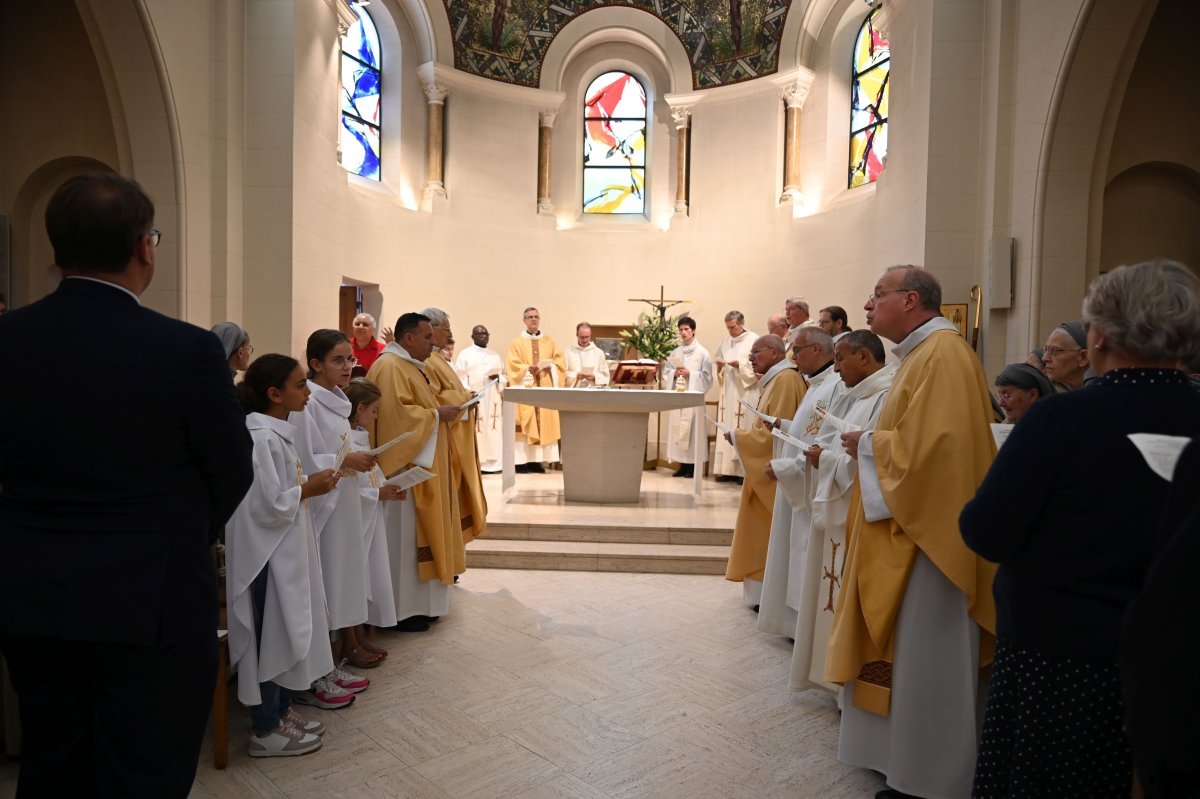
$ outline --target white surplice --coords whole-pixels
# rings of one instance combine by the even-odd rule
[[[270,681],[294,690],[306,690],[312,682],[333,669],[322,578],[308,502],[300,498],[305,475],[294,445],[297,428],[288,422],[254,412],[246,417],[253,444],[254,483],[226,526],[227,601],[230,663],[238,672],[238,699],[246,705],[261,705],[260,683]],[[256,635],[251,584],[265,568],[268,574],[261,637]]]
[[[357,481],[350,478],[340,482],[314,512],[314,522],[329,614],[328,629],[337,630],[363,623],[367,618],[367,589],[363,569],[364,564],[362,507]],[[297,428],[296,448],[306,472],[311,473],[332,467],[343,441],[352,443],[348,417],[351,411],[351,403],[339,387],[329,390],[309,380],[310,398],[304,411],[290,414],[289,419]]]
[[[586,347],[580,347],[577,343],[569,345],[565,351],[566,375],[566,387],[607,386],[610,380],[609,367],[605,353],[596,346],[594,342],[590,342]],[[577,382],[577,377],[589,366],[595,378],[594,384],[589,381]]]
[[[386,477],[376,465],[371,471],[354,475],[358,484],[362,510],[363,527],[364,577],[367,587],[367,623],[379,627],[394,626],[397,622],[386,535],[385,502],[379,501],[379,491]],[[370,449],[369,432],[361,428],[352,430],[354,451],[365,451]]]
[[[480,470],[486,473],[499,472],[502,468],[502,442],[501,397],[502,389],[507,383],[503,360],[497,352],[473,344],[458,352],[453,365],[457,373],[462,374],[465,387],[477,392],[495,376],[499,375],[500,383],[491,385],[478,405],[476,423],[476,433]]]
[[[759,335],[747,329],[740,336],[732,337],[727,334],[713,356],[714,361],[738,361],[737,368],[726,365],[716,370],[718,393],[717,421],[739,430],[748,430],[752,428],[755,417],[745,412],[739,401],[744,401],[753,406],[757,405],[759,394],[758,377],[754,372],[749,360],[749,352]],[[714,459],[712,471],[714,475],[744,476],[743,467],[734,447],[723,435],[716,435]]]
[[[702,447],[702,451],[697,454],[693,434],[693,424],[706,424],[703,407],[673,410],[669,413],[667,429],[668,460],[683,464],[704,463],[707,459],[707,446]],[[706,393],[714,382],[714,366],[708,351],[694,339],[691,345],[676,347],[668,357],[682,359],[683,365],[689,372],[686,390]],[[664,367],[663,375],[665,386],[668,390],[674,387],[676,368],[668,362]]]
[[[856,478],[858,463],[846,453],[839,434],[826,422],[818,435],[826,449],[822,452],[816,469],[808,468],[809,484],[815,486],[810,501],[811,524],[803,568],[797,587],[798,601],[790,679],[791,690],[800,691],[819,685],[836,694],[840,687],[822,680],[833,615],[846,554],[845,531],[851,489]],[[845,389],[834,401],[829,410],[831,414],[864,429],[874,430],[896,371],[894,366],[885,366],[852,388]]]
[[[744,587],[744,591],[761,590],[757,628],[766,633],[791,637],[795,630],[799,593],[797,579],[802,570],[811,510],[810,504],[812,492],[805,458],[791,445],[787,445],[778,458],[770,461],[778,482],[763,581],[756,586]],[[832,365],[808,378],[809,387],[794,418],[783,428],[789,435],[813,443],[826,444],[817,437],[823,423],[819,409],[827,410],[835,398],[845,387]]]

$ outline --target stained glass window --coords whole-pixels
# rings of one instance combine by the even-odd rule
[[[583,211],[590,214],[640,214],[645,212],[645,155],[647,112],[646,92],[640,82],[629,73],[615,71],[602,74],[591,82],[585,94],[584,109],[583,170]]]
[[[887,130],[890,65],[890,45],[873,24],[879,8],[868,14],[858,33],[853,54],[851,91],[852,97],[848,187],[853,188],[875,181],[884,168],[882,161],[887,152],[888,134]]]
[[[367,178],[380,180],[381,82],[381,56],[378,33],[368,13],[360,5],[351,5],[358,18],[341,41],[341,123],[339,129],[339,141],[342,165],[349,171]]]

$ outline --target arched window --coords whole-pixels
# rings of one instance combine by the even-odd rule
[[[591,82],[584,95],[583,119],[584,125],[583,158],[583,211],[590,214],[641,214],[645,212],[645,166],[647,111],[646,93],[641,83],[627,72],[613,71],[601,74]]]
[[[876,8],[868,14],[859,31],[855,42],[852,65],[850,144],[848,188],[852,188],[873,182],[883,170],[883,160],[887,151],[887,130],[890,63],[890,47],[888,42],[874,26],[874,18],[880,9]]]
[[[358,18],[341,41],[341,122],[339,130],[339,142],[342,166],[351,172],[370,179],[380,180],[381,84],[381,57],[378,33],[369,15],[360,5],[351,5]]]

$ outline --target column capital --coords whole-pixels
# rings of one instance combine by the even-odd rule
[[[694,107],[689,105],[687,106],[675,106],[671,107],[670,112],[675,124],[677,130],[683,129],[687,127]]]
[[[907,4],[907,0],[882,0],[879,11],[875,18],[874,25],[883,37],[890,40],[896,18]]]
[[[781,85],[781,96],[789,109],[802,110],[807,98],[816,73],[806,69],[801,69],[790,76],[788,81]]]
[[[682,94],[669,94],[663,95],[663,99],[668,105],[677,130],[686,128],[696,105],[704,99],[705,95],[698,92]]]
[[[558,111],[558,106],[551,108],[543,108],[539,109],[539,122],[541,127],[553,128],[555,123],[556,118]]]
[[[422,88],[430,104],[444,104],[445,99],[449,92],[449,88],[445,86],[434,83],[423,84]]]

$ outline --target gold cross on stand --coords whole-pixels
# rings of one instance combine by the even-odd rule
[[[658,312],[660,322],[665,322],[667,309],[676,305],[684,303],[691,303],[695,301],[685,299],[673,300],[665,300],[664,292],[665,287],[660,284],[660,297],[656,300],[652,298],[631,298],[627,301],[634,302],[643,302],[648,304]]]

